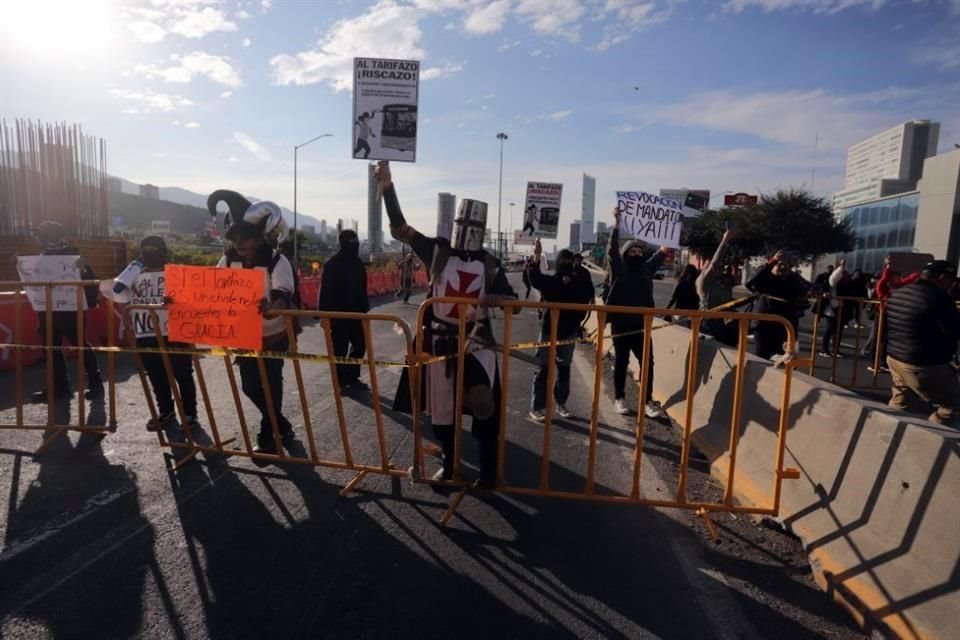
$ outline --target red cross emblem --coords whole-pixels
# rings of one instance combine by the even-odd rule
[[[456,270],[459,280],[459,288],[452,287],[448,279],[445,287],[444,296],[451,297],[479,299],[480,293],[480,287],[470,292],[470,287],[479,276],[479,274],[467,272],[458,269]],[[460,307],[457,305],[452,305],[452,309],[446,316],[459,319],[459,311]]]

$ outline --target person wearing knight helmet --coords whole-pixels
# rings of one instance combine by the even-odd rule
[[[288,229],[277,204],[267,201],[252,203],[238,192],[227,190],[217,190],[208,197],[207,208],[212,216],[216,217],[216,207],[221,201],[226,203],[229,210],[224,219],[225,238],[232,243],[218,263],[218,267],[257,269],[264,272],[266,297],[261,302],[261,312],[293,308],[294,276],[290,262],[266,240],[273,230],[278,234],[278,244],[283,241]],[[242,390],[261,413],[260,428],[254,453],[277,454],[269,413],[272,406],[282,444],[289,449],[294,441],[293,425],[282,413],[284,359],[264,358],[262,362],[270,397],[270,407],[259,371],[257,357],[238,357],[236,361],[240,374]],[[263,350],[287,352],[290,346],[284,318],[263,316]],[[254,464],[265,467],[269,462],[254,457]]]
[[[485,489],[494,489],[496,478],[500,387],[495,351],[482,346],[495,344],[486,309],[500,305],[503,300],[517,298],[499,261],[483,248],[487,203],[466,199],[461,201],[454,223],[452,240],[427,237],[407,224],[399,204],[388,161],[380,161],[376,175],[387,211],[392,237],[411,246],[415,254],[431,270],[430,297],[473,298],[477,303],[464,308],[468,344],[458,345],[461,306],[450,304],[431,304],[425,318],[423,350],[434,354],[464,357],[463,404],[459,411],[472,417],[472,434],[478,440],[480,476],[476,486]],[[456,393],[457,357],[445,361],[428,365],[424,387],[426,412],[430,415],[433,431],[442,448],[443,466],[433,477],[437,480],[453,479],[456,412]],[[394,406],[397,411],[411,413],[409,383],[404,370]]]

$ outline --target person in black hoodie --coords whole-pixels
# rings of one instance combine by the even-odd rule
[[[621,255],[619,248],[620,212],[614,208],[615,225],[610,235],[610,243],[608,252],[611,285],[605,303],[611,306],[621,306],[654,308],[653,285],[653,276],[661,265],[669,251],[668,247],[662,247],[649,258],[644,255],[643,243],[636,241],[626,242]],[[644,316],[631,314],[610,314],[608,318],[612,325],[615,356],[614,376],[615,410],[622,415],[629,413],[625,400],[625,391],[627,368],[631,351],[642,363],[644,335]],[[646,393],[645,414],[651,418],[662,418],[665,413],[660,403],[652,398],[654,365],[652,344],[651,342],[648,383]]]
[[[370,309],[367,291],[367,274],[365,265],[359,257],[359,238],[353,230],[345,229],[339,233],[340,250],[323,265],[318,303],[318,310],[325,311],[367,313]],[[365,343],[362,320],[332,320],[331,325],[331,336],[336,357],[364,358]],[[361,364],[337,364],[337,372],[342,393],[364,390],[368,386],[359,380]]]
[[[891,293],[886,303],[887,361],[892,381],[891,407],[909,410],[920,404],[925,405],[925,411],[933,408],[928,420],[947,426],[960,428],[960,381],[951,362],[960,338],[960,315],[948,291],[956,278],[957,266],[945,260],[937,260],[926,265],[917,281],[897,289]]]
[[[49,314],[52,327],[52,346],[60,347],[65,339],[70,344],[85,347],[82,357],[87,380],[87,391],[84,398],[91,400],[102,398],[104,394],[104,386],[95,353],[91,349],[91,345],[84,339],[78,343],[77,311],[54,311]],[[79,255],[79,249],[66,244],[64,229],[58,222],[47,221],[40,224],[35,235],[42,248],[42,255]],[[56,349],[52,353],[54,396],[59,399],[69,398],[72,394],[68,376],[66,359],[62,350]],[[99,296],[97,285],[84,287],[84,294],[88,310],[97,306]],[[97,277],[90,265],[80,257],[80,280],[95,280]],[[44,311],[37,312],[39,324],[38,330],[42,341],[46,341],[47,318],[48,314]],[[48,390],[42,390],[34,393],[31,398],[36,402],[47,402]]]
[[[782,316],[790,322],[796,331],[805,308],[809,306],[808,295],[810,284],[790,269],[796,260],[780,249],[747,284],[747,288],[758,295],[757,301],[754,307],[755,312]],[[756,355],[767,360],[778,354],[784,354],[784,344],[787,338],[787,331],[781,324],[774,322],[759,322],[755,330],[756,342]]]
[[[593,288],[590,276],[576,271],[573,253],[565,248],[557,254],[555,274],[545,276],[540,270],[541,243],[538,238],[535,244],[534,257],[529,273],[532,286],[540,291],[541,299],[546,302],[589,304],[593,302]],[[576,343],[556,345],[556,357],[557,369],[554,392],[557,415],[566,419],[572,415],[565,406],[570,392],[570,371]],[[537,422],[545,420],[546,394],[548,370],[549,347],[544,346],[537,349],[536,357],[541,363],[533,382],[530,417]],[[557,322],[557,340],[563,341],[579,337],[585,313],[577,311],[560,311]],[[551,314],[546,312],[543,316],[540,343],[550,340]]]

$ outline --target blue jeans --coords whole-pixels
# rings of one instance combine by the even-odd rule
[[[572,343],[556,346],[556,378],[554,390],[554,401],[558,404],[563,404],[568,400],[570,389],[570,372],[576,344]],[[532,411],[543,411],[546,406],[546,390],[548,375],[548,369],[549,347],[540,347],[536,353],[536,357],[541,364],[534,378],[532,396]],[[541,335],[540,341],[550,340],[548,335]],[[558,337],[558,341],[573,338],[574,336]]]

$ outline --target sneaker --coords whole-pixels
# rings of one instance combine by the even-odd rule
[[[253,452],[255,453],[276,455],[277,453],[276,447],[271,435],[270,438],[258,438],[258,444],[254,447]],[[252,460],[255,465],[262,468],[271,465],[272,461],[254,457]]]
[[[835,354],[835,357],[838,359],[843,359],[846,357],[841,353],[839,352]]]
[[[160,431],[164,426],[171,424],[175,419],[174,411],[166,414],[161,415],[156,418],[150,418],[146,424],[146,430],[149,432],[155,432]]]
[[[831,358],[832,356],[833,355],[828,352],[824,351],[821,351],[817,354],[821,357],[827,358]]]
[[[559,417],[564,418],[570,418],[573,414],[562,404],[558,404],[555,410],[555,412]]]
[[[104,398],[105,392],[104,386],[101,382],[100,384],[91,385],[88,389],[84,395],[85,399],[90,400],[96,400]]]
[[[73,394],[69,387],[56,387],[54,393],[54,400],[62,400],[70,398]],[[46,403],[48,393],[46,389],[32,393],[31,400],[36,403]]]
[[[879,368],[879,373],[889,373],[889,369],[885,366],[881,365]],[[871,365],[866,367],[869,372],[872,373],[876,373],[875,368]]]
[[[529,413],[529,418],[536,422],[544,422],[546,417],[543,411],[535,410],[531,410]]]
[[[630,413],[630,411],[626,404],[624,399],[615,399],[615,412],[621,415],[626,415]]]
[[[646,403],[645,414],[647,417],[652,419],[665,417],[666,414],[660,402],[653,400]]]

